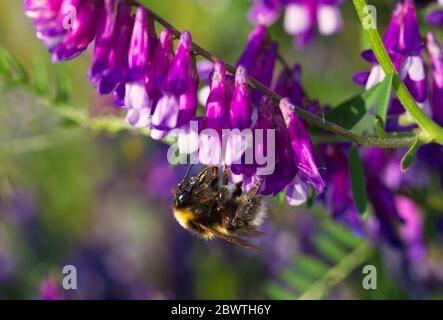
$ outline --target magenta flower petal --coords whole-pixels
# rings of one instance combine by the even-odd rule
[[[234,91],[232,97],[230,109],[230,121],[231,127],[240,129],[240,130],[251,127],[251,106],[249,93],[248,80],[248,72],[244,66],[240,65],[237,69],[236,74]]]
[[[254,4],[251,8],[248,15],[250,22],[256,25],[262,25],[269,26],[273,24],[277,20],[280,13],[280,0],[255,0]]]
[[[280,109],[284,118],[286,126],[288,130],[292,145],[295,155],[297,166],[303,179],[312,185],[318,194],[321,194],[324,190],[325,184],[320,174],[317,166],[315,162],[315,156],[311,140],[303,122],[298,119],[288,99],[284,98],[280,103]]]
[[[65,0],[62,5],[62,8],[66,2],[76,8],[77,14],[76,18],[72,23],[62,43],[54,49],[53,57],[52,61],[55,63],[75,58],[87,49],[88,45],[94,40],[99,19],[96,18],[100,16],[103,6],[103,2],[98,0]],[[61,26],[66,28],[63,24],[65,19],[61,20]],[[63,18],[67,18],[65,14]]]
[[[187,31],[184,31],[181,35],[179,43],[168,74],[166,87],[169,92],[175,95],[180,95],[185,93],[190,85],[192,75],[190,73],[191,46],[192,40],[191,34]]]

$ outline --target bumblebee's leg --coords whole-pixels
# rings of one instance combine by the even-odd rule
[[[235,198],[241,196],[243,192],[242,187],[243,182],[239,182],[235,184],[235,186],[232,196]]]
[[[228,169],[225,165],[223,168],[223,178],[222,176],[223,185],[227,185],[229,182],[229,176]]]

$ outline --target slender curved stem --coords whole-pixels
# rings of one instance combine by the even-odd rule
[[[390,73],[394,73],[393,85],[400,101],[405,108],[411,115],[416,122],[422,129],[424,134],[423,139],[429,141],[433,140],[443,145],[443,128],[426,116],[426,115],[417,104],[397,72],[378,32],[377,29],[369,28],[365,28],[365,20],[368,16],[368,13],[364,13],[367,6],[366,0],[353,0],[354,5],[363,27],[367,35],[373,51],[380,65],[386,74]]]
[[[363,145],[388,148],[410,147],[416,140],[415,135],[406,136],[383,138],[369,136],[365,136],[357,134],[323,118],[311,113],[300,107],[293,105],[294,110],[299,117],[311,124],[319,127],[355,143]],[[259,90],[272,99],[278,104],[282,98],[272,90],[255,79],[250,76],[249,81],[250,86]],[[176,37],[180,37],[181,32],[166,20],[148,8],[146,9],[150,12],[150,16],[160,24],[171,31]],[[192,43],[192,49],[194,53],[203,57],[213,62],[220,59],[202,47],[195,43]],[[229,73],[235,74],[236,68],[231,65],[226,63],[226,68]],[[147,7],[141,1],[131,0],[135,5],[141,5]]]

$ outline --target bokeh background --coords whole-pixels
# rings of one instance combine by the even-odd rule
[[[404,261],[404,253],[381,242],[370,242],[333,222],[321,203],[295,208],[278,199],[268,199],[269,216],[263,228],[267,235],[258,241],[264,247],[261,252],[250,251],[216,240],[208,242],[192,237],[179,227],[171,213],[171,190],[183,177],[186,167],[168,165],[166,157],[167,146],[132,130],[126,130],[120,112],[113,107],[111,97],[98,98],[86,78],[91,52],[71,62],[51,66],[49,53],[35,37],[31,22],[23,14],[22,1],[0,1],[0,45],[15,55],[32,74],[47,77],[61,99],[69,101],[69,106],[59,106],[39,97],[25,86],[1,86],[0,97],[0,299],[218,299],[296,298],[363,299],[443,298],[443,252],[442,191],[438,188],[428,191],[422,212],[427,255],[423,262]],[[282,53],[291,63],[300,62],[303,67],[302,82],[309,96],[324,104],[335,105],[362,90],[351,82],[352,73],[368,67],[360,57],[360,51],[367,46],[351,2],[347,1],[343,8],[345,27],[343,32],[332,37],[318,37],[312,45],[302,51],[295,49],[289,36],[283,32],[280,21],[271,28],[272,37],[280,42]],[[243,49],[251,27],[246,16],[251,2],[244,0],[146,0],[150,7],[180,29],[190,29],[195,41],[225,60],[234,64]],[[64,265],[77,266],[78,290],[65,291],[61,286]],[[377,266],[377,290],[364,290],[362,268],[366,264]],[[394,1],[376,1],[380,26],[386,26]]]

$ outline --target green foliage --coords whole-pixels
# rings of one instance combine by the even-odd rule
[[[391,96],[393,77],[393,73],[388,73],[390,74],[387,74],[382,82],[379,87],[378,97],[376,107],[376,114],[377,118],[381,119],[382,123],[382,127],[384,128],[386,121],[389,104],[390,100],[391,100]]]
[[[326,119],[340,125],[345,128],[357,133],[374,132],[374,127],[373,125],[375,116],[369,111],[375,104],[376,108],[376,116],[382,120],[384,125],[386,121],[387,111],[391,96],[393,76],[392,74],[388,74],[383,81],[370,89],[345,101],[336,107],[326,115]]]
[[[266,292],[269,298],[274,299],[318,299],[325,298],[334,286],[341,282],[344,279],[366,260],[371,256],[372,251],[366,242],[356,236],[346,228],[331,221],[326,221],[321,224],[321,228],[319,232],[313,236],[312,242],[316,252],[308,254],[302,252],[298,253],[294,256],[292,264],[282,269],[280,273],[278,281],[270,283],[266,286]]]
[[[401,170],[404,172],[412,165],[415,160],[417,153],[418,149],[424,144],[417,138],[416,142],[414,144],[406,153],[402,159],[401,164]]]

